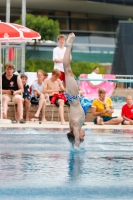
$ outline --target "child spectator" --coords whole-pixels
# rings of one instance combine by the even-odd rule
[[[47,72],[43,72],[43,81],[48,78],[48,73]],[[32,94],[32,84],[30,87],[30,94]],[[38,79],[34,80],[34,82],[33,83],[38,81]]]
[[[123,116],[123,120],[122,124],[125,125],[133,125],[133,100],[132,96],[127,96],[126,99],[126,103],[127,104],[123,105],[121,113],[122,118]]]
[[[29,85],[26,84],[27,82],[28,77],[24,74],[21,74],[20,78],[21,76],[21,78],[24,90],[23,95],[23,101],[25,108],[26,117],[26,121],[29,121],[29,114],[30,102],[30,98],[31,100],[29,89]]]
[[[58,46],[53,49],[53,57],[54,65],[54,69],[58,69],[60,71],[60,75],[59,79],[63,82],[64,88],[65,86],[65,76],[63,64],[63,59],[66,49],[65,45],[66,37],[64,34],[60,34],[59,36],[58,34]],[[72,59],[72,57],[70,54],[70,58]]]
[[[89,100],[88,98],[84,96],[85,92],[80,90],[79,91],[79,99],[82,107],[86,116],[87,112],[87,110],[91,107],[93,100]]]
[[[47,99],[46,97],[42,92],[44,84],[44,74],[45,74],[43,70],[38,70],[37,73],[37,79],[38,77],[37,81],[33,82],[32,87],[31,103],[31,104],[38,105],[38,107],[37,111],[34,116],[36,118],[30,119],[33,120],[38,120],[40,113],[41,111],[42,119],[43,122],[47,121],[45,117],[45,108],[47,101],[49,101],[48,97]]]
[[[63,125],[66,124],[64,117],[64,104],[68,105],[68,102],[65,96],[64,95],[64,90],[65,90],[63,85],[60,79],[59,80],[60,75],[60,71],[58,69],[54,69],[52,72],[52,74],[51,78],[46,79],[44,82],[43,93],[46,94],[46,93],[49,94],[49,97],[51,104],[55,104],[58,108],[59,106],[59,115],[61,120],[61,124]]]

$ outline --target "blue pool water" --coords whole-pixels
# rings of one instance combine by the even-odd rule
[[[96,130],[86,129],[85,141],[82,145],[82,149],[78,152],[74,151],[66,137],[67,129],[42,129],[28,128],[24,129],[18,128],[0,128],[0,199],[5,200],[64,200],[82,200],[80,199],[88,200],[93,199],[111,200],[115,199],[120,200],[129,200],[133,199],[133,130],[106,130],[102,129]]]
[[[126,98],[123,96],[112,96],[111,98],[113,102],[113,107],[116,109],[121,109],[122,107],[126,102]]]

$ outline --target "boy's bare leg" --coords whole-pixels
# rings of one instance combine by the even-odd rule
[[[3,113],[3,118],[6,119],[7,119],[7,113],[8,107],[8,103],[10,100],[8,96],[3,96],[2,94],[2,99]]]
[[[17,110],[16,117],[19,122],[22,118],[23,120],[23,99],[20,95],[20,97],[14,98],[14,102],[17,106]]]
[[[47,121],[45,117],[45,112],[46,100],[43,104],[42,111],[41,109],[42,118],[42,122],[46,122]]]
[[[34,116],[38,118],[40,114],[40,112],[43,106],[44,102],[46,102],[46,99],[44,99],[44,95],[42,94],[41,93],[39,103],[37,111]]]
[[[70,33],[66,42],[66,50],[63,60],[64,70],[66,74],[68,70],[68,72],[71,72],[70,61],[70,56],[73,43],[75,38],[75,34],[74,33]]]
[[[130,121],[124,121],[124,123],[122,124],[127,125],[132,125]]]
[[[66,81],[66,88],[67,92],[71,95],[77,95],[78,93],[78,89],[77,84],[74,77],[70,64],[70,59],[71,49],[75,38],[75,34],[74,33],[70,33],[66,42],[66,49],[65,54],[63,59],[63,63],[65,75]]]
[[[61,124],[64,125],[68,123],[65,122],[64,115],[64,101],[60,99],[59,101],[58,99],[59,109],[59,115],[61,120]]]
[[[30,104],[30,100],[26,99],[24,101],[25,109],[26,121],[29,121],[29,112]]]

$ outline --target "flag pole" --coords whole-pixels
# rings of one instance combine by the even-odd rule
[[[21,47],[22,47],[21,60],[21,72],[24,73],[25,71],[25,42],[22,42]],[[22,25],[25,26],[26,24],[26,0],[22,0]]]
[[[0,114],[0,119],[2,119],[2,70],[1,57],[1,41],[0,44],[0,99],[1,97],[0,102],[1,100],[0,104],[1,102],[0,106],[1,116]]]
[[[10,0],[6,0],[6,22],[9,23],[10,23]],[[9,59],[8,60],[9,50],[9,42],[6,42],[5,56],[5,62],[7,63]]]

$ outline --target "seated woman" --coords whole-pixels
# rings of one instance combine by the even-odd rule
[[[121,115],[123,117],[123,121],[122,124],[125,125],[133,125],[133,100],[132,96],[127,96],[126,99],[126,103],[127,104],[123,105]]]
[[[65,95],[70,104],[70,113],[69,117],[70,133],[68,134],[67,135],[70,141],[74,144],[74,148],[78,150],[80,146],[80,142],[84,140],[84,131],[82,128],[83,125],[85,120],[85,115],[82,107],[79,100],[78,91],[79,91],[78,86],[75,80],[70,64],[70,56],[72,47],[75,37],[74,33],[70,33],[66,42],[66,49],[63,60],[64,71],[65,73],[66,86],[66,90]]]
[[[123,120],[123,118],[121,117],[112,117],[112,114],[114,111],[112,104],[112,100],[108,97],[106,97],[106,90],[101,88],[99,88],[98,91],[98,98],[93,101],[92,104],[92,113],[95,117],[94,120],[93,120],[95,124],[102,125],[106,124],[107,125],[115,125],[120,124]]]

